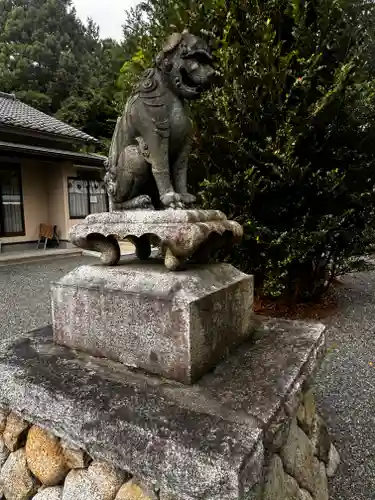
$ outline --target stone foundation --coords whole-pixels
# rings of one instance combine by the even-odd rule
[[[269,320],[259,327],[256,341],[245,345],[196,384],[189,386],[132,371],[116,363],[91,357],[54,344],[50,327],[30,334],[29,338],[10,346],[7,352],[0,354],[0,402],[7,410],[0,411],[0,486],[6,500],[187,500],[328,500],[328,476],[334,475],[339,459],[323,420],[317,415],[312,383],[315,371],[325,351],[323,326],[295,322]]]
[[[7,500],[180,500],[180,497],[144,484],[126,471],[120,469],[109,463],[92,459],[86,452],[68,441],[60,439],[50,432],[27,422],[12,412],[2,409],[0,413],[0,428],[2,432],[0,439],[0,494]],[[310,389],[299,396],[300,402],[296,414],[280,424],[274,435],[273,440],[265,447],[266,457],[261,476],[263,480],[253,488],[243,500],[329,500],[327,477],[332,475],[336,470],[339,460],[338,454],[330,439],[326,425],[315,410],[314,390]]]

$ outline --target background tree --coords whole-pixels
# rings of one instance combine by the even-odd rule
[[[97,27],[90,20],[86,27],[78,18],[70,0],[3,0],[0,4],[0,78],[1,90],[5,92],[15,92],[20,99],[48,113],[53,114],[97,137],[110,138],[116,113],[115,95],[116,91],[115,82],[123,61],[121,48],[117,43],[111,40],[100,41]]]
[[[70,94],[62,103],[56,114],[58,118],[86,131],[93,136],[101,139],[103,146],[103,151],[107,154],[117,118],[120,112],[118,100],[118,90],[116,83],[120,69],[124,61],[123,49],[118,43],[110,39],[98,41],[87,62],[85,78],[75,86]]]
[[[353,256],[367,251],[374,225],[375,150],[373,52],[374,3],[349,0],[274,0],[228,2],[223,0],[189,1],[146,0],[130,13],[125,25],[125,48],[134,55],[123,66],[119,82],[127,94],[136,74],[151,62],[151,58],[173,25],[179,30],[189,26],[196,34],[202,28],[210,28],[214,34],[212,43],[218,68],[222,75],[221,83],[192,108],[196,130],[192,169],[201,176],[193,180],[201,183],[203,204],[218,208],[245,225],[245,238],[242,246],[232,251],[231,260],[245,270],[255,274],[258,286],[263,292],[276,296],[283,293],[296,300],[310,298],[321,294],[340,270]]]

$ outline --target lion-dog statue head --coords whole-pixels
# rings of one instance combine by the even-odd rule
[[[210,84],[215,73],[213,66],[213,60],[208,45],[203,39],[192,34],[185,30],[181,33],[174,33],[169,37],[162,50],[158,55],[156,59],[156,65],[163,75],[172,91],[181,98],[190,100],[199,98],[201,94]]]

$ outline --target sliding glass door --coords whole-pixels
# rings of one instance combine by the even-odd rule
[[[17,236],[25,234],[24,220],[23,205],[22,188],[21,171],[19,165],[0,163],[0,236]]]

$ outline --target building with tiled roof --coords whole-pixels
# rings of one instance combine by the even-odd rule
[[[60,245],[68,245],[68,232],[72,224],[92,213],[107,210],[107,197],[102,180],[104,172],[105,157],[91,153],[81,152],[88,145],[98,143],[96,139],[83,132],[18,100],[15,95],[0,92],[0,246],[2,250],[17,249],[33,247],[39,238],[39,224],[55,226],[59,237]]]
[[[18,100],[14,94],[7,94],[0,92],[0,126],[10,127],[14,127],[18,129],[34,131],[54,137],[59,138],[67,138],[81,142],[90,143],[98,142],[97,140],[83,132],[61,121],[38,110]]]

